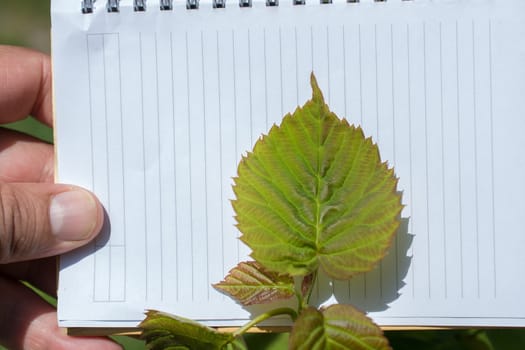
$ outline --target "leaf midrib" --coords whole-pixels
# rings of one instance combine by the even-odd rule
[[[322,106],[320,109],[320,116],[315,119],[317,130],[317,153],[316,162],[317,160],[316,169],[316,175],[315,173],[316,181],[316,192],[315,201],[316,209],[315,220],[316,218],[315,227],[315,243],[316,251],[318,251],[319,247],[322,225],[320,221],[321,213],[321,200],[320,196],[321,190],[321,182],[320,172],[321,160],[320,162],[321,154],[321,144],[322,120],[324,116],[324,112]]]

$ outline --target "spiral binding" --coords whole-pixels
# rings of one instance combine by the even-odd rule
[[[93,13],[96,0],[81,0],[81,12],[85,14]],[[106,8],[107,12],[119,12],[120,4],[120,0],[106,0]],[[134,0],[134,11],[139,12],[146,11],[146,4],[147,0]],[[173,0],[160,0],[160,11],[166,11],[173,10]],[[199,0],[186,0],[186,7],[188,10],[199,9]],[[226,0],[213,0],[212,3],[213,8],[226,8]],[[238,0],[239,7],[252,7],[252,0]],[[266,6],[270,7],[279,5],[279,0],[266,0]],[[307,0],[291,0],[294,5],[304,5]],[[314,1],[318,1],[322,4],[331,4],[333,0],[311,0]],[[349,3],[359,3],[361,0],[345,0]],[[375,2],[386,2],[389,0],[372,0]],[[401,0],[404,1],[414,1],[412,0]]]
[[[134,0],[134,11],[138,12],[145,11],[146,9],[146,1],[144,0]]]
[[[82,13],[86,14],[87,13],[92,13],[93,11],[94,5],[94,1],[96,0],[82,0],[81,5]]]
[[[119,12],[119,0],[108,0],[107,3],[106,8],[108,12]]]
[[[213,8],[225,8],[225,0],[213,0]]]
[[[186,8],[189,9],[198,9],[199,7],[199,0],[187,0],[186,3]]]
[[[173,8],[173,0],[161,0],[160,3],[160,10],[172,10]]]

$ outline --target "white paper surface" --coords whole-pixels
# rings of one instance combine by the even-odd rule
[[[315,297],[321,302],[349,302],[366,311],[381,325],[487,326],[525,326],[524,232],[525,147],[525,4],[522,0],[436,1],[426,0],[321,4],[310,1],[300,7],[284,1],[271,9],[256,1],[251,9],[228,2],[225,9],[212,9],[209,2],[201,1],[199,10],[186,10],[184,2],[176,2],[172,11],[159,11],[158,1],[148,1],[146,12],[133,12],[133,1],[121,1],[120,13],[106,13],[104,1],[98,1],[93,14],[81,14],[78,1],[52,0],[52,28],[58,182],[73,183],[95,191],[109,214],[104,232],[95,242],[61,258],[59,289],[59,321],[61,326],[136,326],[143,318],[144,309],[153,308],[218,325],[240,325],[251,313],[211,287],[250,252],[239,241],[229,200],[233,198],[231,187],[239,159],[270,126],[310,98],[309,73],[314,71],[331,110],[357,124],[379,144],[382,158],[394,166],[404,198],[403,223],[390,252],[376,270],[347,282],[331,282],[322,277]]]

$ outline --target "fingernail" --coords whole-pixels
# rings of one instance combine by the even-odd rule
[[[86,191],[77,189],[60,193],[52,197],[49,210],[51,229],[52,233],[59,239],[65,241],[78,241],[86,239],[92,235],[97,224],[98,206],[94,198]]]

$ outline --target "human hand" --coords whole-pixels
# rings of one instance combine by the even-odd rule
[[[16,132],[0,128],[0,343],[11,350],[20,349],[30,350],[53,349],[96,349],[105,350],[122,349],[118,345],[105,338],[91,338],[69,337],[57,325],[57,315],[53,308],[22,284],[20,280],[26,281],[51,295],[56,295],[56,260],[53,256],[72,250],[91,241],[100,231],[103,220],[103,209],[94,195],[87,191],[74,186],[53,184],[54,168],[54,152],[52,146]],[[31,115],[47,125],[52,126],[51,68],[49,57],[43,54],[20,48],[0,46],[0,124],[17,121]]]

